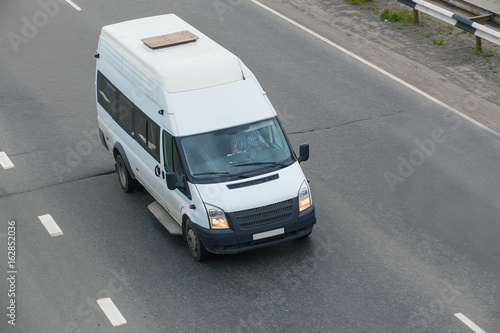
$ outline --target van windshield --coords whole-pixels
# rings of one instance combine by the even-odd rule
[[[255,176],[259,174],[270,172],[292,164],[294,159],[287,141],[280,125],[276,118],[254,123],[196,135],[180,138],[180,146],[186,162],[190,178],[197,183],[220,182]]]

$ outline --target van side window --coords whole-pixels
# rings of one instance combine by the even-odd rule
[[[132,136],[134,135],[134,113],[137,108],[123,93],[119,90],[98,70],[97,81],[97,90],[98,102],[122,128]]]
[[[105,77],[99,70],[97,80],[97,89],[98,103],[109,113],[111,109],[111,104],[114,100],[116,95],[116,89]]]
[[[97,79],[97,90],[98,102],[117,123],[130,135],[135,138],[138,143],[152,156],[160,163],[159,144],[160,127],[148,117],[118,89],[98,70]]]
[[[136,139],[141,145],[145,147],[146,146],[147,128],[147,120],[145,116],[141,115],[139,111],[136,115]]]
[[[174,140],[173,143],[173,159],[174,171],[176,174],[178,183],[179,182],[184,182],[184,170],[180,157],[176,142]]]
[[[116,102],[114,106],[114,113],[117,120],[125,129],[129,134],[133,135],[134,127],[134,112],[136,108],[134,104],[127,98],[123,94],[119,93],[117,97]]]
[[[184,183],[185,179],[185,172],[180,156],[176,141],[175,142],[174,137],[164,130],[163,133],[164,157],[164,161],[166,169],[171,172],[175,172],[177,178],[177,182]],[[190,198],[189,190],[185,189],[179,189],[183,194]]]
[[[159,162],[160,161],[159,154],[159,144],[158,146],[160,129],[159,126],[150,119],[140,110],[136,108],[135,113],[135,138],[138,143]]]
[[[159,137],[160,129],[158,125],[151,121],[148,121],[147,138],[147,140],[148,148],[155,152],[155,154],[158,154],[159,146]]]
[[[173,144],[173,136],[168,133],[164,130],[163,133],[164,143],[164,150],[163,148],[164,154],[164,160],[165,166],[168,171],[172,172],[174,171],[173,158],[173,148],[172,150]]]

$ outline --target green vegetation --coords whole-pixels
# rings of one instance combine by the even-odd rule
[[[380,15],[381,20],[385,20],[398,23],[403,23],[403,25],[408,26],[411,22],[413,19],[413,15],[410,13],[404,11],[402,12],[395,12],[389,9],[385,9]]]
[[[490,70],[493,70],[499,67],[499,65],[497,64],[493,64],[495,65],[491,64],[488,64]]]
[[[436,39],[432,39],[432,42],[437,45],[441,45],[440,46],[444,45],[444,43],[443,39],[438,40]]]
[[[347,2],[352,4],[356,4],[365,3],[365,0],[344,0]]]

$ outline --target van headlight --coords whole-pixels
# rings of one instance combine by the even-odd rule
[[[229,227],[227,219],[223,210],[215,206],[213,206],[209,204],[205,204],[209,219],[211,229],[228,229]]]
[[[304,181],[301,186],[298,193],[299,208],[299,212],[301,212],[311,206],[311,199],[310,190],[308,185],[306,181]]]

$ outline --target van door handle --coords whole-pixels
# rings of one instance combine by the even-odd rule
[[[161,175],[160,171],[160,167],[157,165],[155,168],[155,175],[158,177],[160,177],[160,173]]]

